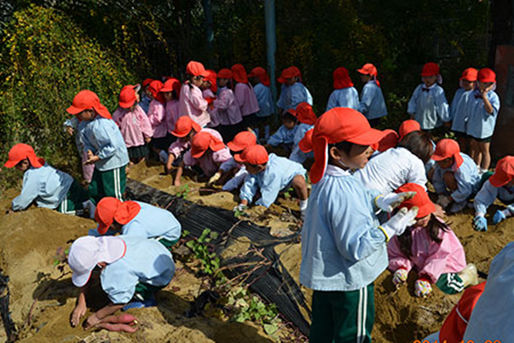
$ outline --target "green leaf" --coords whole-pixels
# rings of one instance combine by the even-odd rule
[[[269,335],[273,335],[278,329],[278,327],[276,323],[271,323],[273,324],[264,324],[263,327],[265,332]]]

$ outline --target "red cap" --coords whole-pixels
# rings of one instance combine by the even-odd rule
[[[451,139],[443,139],[438,142],[436,146],[435,151],[431,158],[435,161],[440,161],[449,158],[453,157],[458,168],[463,164],[463,159],[460,153],[460,148],[458,144],[455,140]]]
[[[478,72],[478,76],[477,77],[479,82],[485,83],[488,82],[492,82],[492,83],[496,82],[496,75],[494,71],[489,68],[483,68]]]
[[[231,69],[233,74],[233,78],[236,82],[241,83],[248,83],[248,79],[246,71],[243,65],[241,64],[236,64],[231,67]]]
[[[377,69],[374,65],[370,63],[366,63],[359,69],[356,70],[361,74],[373,76],[377,77]]]
[[[7,168],[11,168],[17,165],[18,163],[27,157],[32,167],[39,168],[43,166],[45,162],[45,160],[36,156],[34,149],[29,145],[22,143],[18,143],[11,148],[8,154],[8,161],[3,166]]]
[[[296,106],[296,116],[298,120],[302,123],[308,124],[309,125],[313,125],[315,122],[317,118],[314,112],[313,111],[312,106],[306,102],[302,102]]]
[[[384,135],[382,139],[378,142],[377,150],[380,152],[383,152],[391,148],[393,148],[397,146],[398,140],[399,137],[397,132],[391,129],[386,129],[384,130],[383,131]]]
[[[342,89],[350,87],[353,87],[354,85],[350,77],[347,69],[343,67],[339,67],[333,71],[333,88],[336,89]]]
[[[165,100],[163,96],[160,92],[163,86],[163,84],[161,81],[157,80],[153,80],[148,86],[148,91],[152,94],[153,98],[163,104],[165,103]]]
[[[514,156],[507,156],[498,161],[496,166],[494,174],[489,178],[489,182],[495,187],[501,187],[509,183],[513,179],[514,173]]]
[[[140,211],[141,207],[137,202],[129,201],[122,202],[118,199],[113,197],[103,197],[98,203],[95,212],[95,220],[98,224],[97,230],[101,235],[105,234],[114,221],[124,225],[131,221]]]
[[[72,104],[66,111],[72,115],[76,115],[85,110],[93,109],[102,117],[108,119],[113,119],[106,107],[101,104],[97,94],[89,90],[81,90],[74,98]]]
[[[191,145],[191,156],[197,159],[203,156],[205,152],[209,149],[215,152],[220,150],[225,147],[224,143],[206,131],[201,131],[195,135],[192,140]]]
[[[202,63],[194,61],[191,61],[187,64],[186,69],[186,73],[194,76],[198,76],[207,77],[208,75]]]
[[[312,151],[312,138],[314,130],[314,129],[315,128],[311,129],[305,133],[303,138],[301,139],[299,143],[299,147],[302,152],[307,153]]]
[[[477,78],[478,70],[474,68],[468,68],[464,70],[460,78],[460,80],[466,80],[470,82],[473,82],[477,80]]]
[[[148,78],[146,79],[142,82],[142,86],[145,87],[149,85],[153,80],[154,79]]]
[[[404,207],[410,209],[413,207],[418,207],[418,213],[415,218],[422,218],[427,216],[435,211],[435,206],[433,202],[429,198],[428,194],[424,188],[418,184],[412,183],[408,183],[399,187],[396,191],[397,193],[408,192],[416,192],[413,198],[403,201],[399,207],[399,208]]]
[[[327,153],[328,144],[333,144],[345,141],[356,144],[363,145],[371,145],[378,142],[384,135],[381,131],[371,128],[367,119],[360,113],[353,109],[336,107],[326,112],[316,121],[312,139],[312,144],[315,160],[310,172],[311,183],[318,183],[324,175],[328,159]]]
[[[180,81],[178,79],[174,78],[169,78],[169,79],[165,81],[162,87],[159,91],[160,92],[170,92],[174,91],[178,94],[176,95],[179,96],[181,85]]]
[[[256,135],[252,132],[247,130],[248,131],[243,131],[236,134],[232,141],[228,142],[227,145],[231,151],[238,152],[240,152],[247,148],[247,147],[252,146],[257,144],[257,139]]]
[[[410,119],[408,120],[403,121],[399,128],[399,139],[400,141],[408,134],[415,131],[420,131],[421,129],[419,122],[415,120]]]
[[[235,160],[240,163],[248,163],[254,165],[260,165],[264,164],[268,162],[269,158],[268,154],[265,148],[261,145],[256,144],[247,148],[241,153],[233,155]]]
[[[300,81],[302,81],[302,76],[301,72],[299,68],[295,66],[291,66],[290,68],[294,76],[299,78]]]
[[[201,126],[194,121],[188,116],[182,116],[176,121],[174,130],[170,132],[175,136],[180,138],[186,136],[193,130],[197,133],[201,131]]]
[[[270,85],[270,79],[265,69],[261,67],[254,67],[248,75],[248,77],[257,77],[262,84],[269,87]]]
[[[296,70],[292,67],[288,67],[283,70],[279,78],[277,79],[279,83],[285,83],[287,80],[292,78],[296,76],[297,74]]]
[[[231,70],[227,68],[220,69],[217,75],[218,78],[228,79],[232,79],[233,75],[232,71]]]
[[[440,69],[438,64],[433,62],[428,62],[423,66],[421,74],[422,77],[431,76],[436,76],[440,74]]]
[[[215,71],[213,70],[206,70],[207,75],[205,79],[211,83],[211,87],[210,88],[213,93],[216,93],[217,91],[217,75]]]
[[[119,106],[126,109],[132,107],[137,100],[137,97],[135,89],[133,85],[126,85],[128,86],[124,86],[120,92],[119,99]]]

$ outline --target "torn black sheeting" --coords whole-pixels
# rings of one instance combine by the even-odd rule
[[[17,334],[16,329],[9,310],[9,302],[10,294],[8,286],[9,277],[3,274],[3,272],[0,268],[0,312],[3,324],[6,334],[7,338],[7,342],[15,342],[17,339]]]
[[[306,312],[310,314],[303,294],[297,284],[280,261],[279,256],[274,249],[277,244],[297,242],[298,234],[280,238],[271,236],[267,227],[258,226],[247,221],[242,221],[237,224],[238,220],[231,211],[218,208],[199,205],[154,188],[134,180],[128,179],[126,186],[127,199],[142,201],[151,204],[156,204],[172,212],[181,224],[183,229],[187,230],[195,237],[199,237],[206,228],[219,233],[218,239],[214,242],[218,255],[226,248],[227,234],[230,230],[230,238],[247,237],[254,247],[262,249],[262,256],[270,262],[255,270],[246,281],[250,285],[250,289],[270,303],[274,303],[285,318],[292,322],[304,335],[308,335],[309,325],[300,310],[301,306]],[[262,257],[250,255],[238,260],[238,262],[263,261]],[[230,271],[235,276],[252,268],[243,266]],[[233,263],[233,258],[229,261],[222,260],[222,264]]]

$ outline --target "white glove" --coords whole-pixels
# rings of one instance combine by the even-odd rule
[[[409,210],[403,206],[398,212],[385,223],[378,227],[382,230],[386,237],[387,242],[391,237],[396,235],[400,235],[404,232],[407,227],[414,225],[416,221],[415,218],[418,212],[418,207],[413,207]]]
[[[238,205],[233,208],[233,212],[243,212],[246,208],[247,210],[248,206],[243,204],[240,204]]]
[[[394,273],[392,281],[396,288],[400,287],[400,285],[406,282],[408,277],[408,271],[404,268],[398,268]]]
[[[220,179],[221,175],[222,174],[218,172],[216,173],[211,177],[207,183],[207,185],[211,185],[213,184]]]
[[[392,192],[392,193],[381,195],[375,198],[375,203],[377,207],[386,212],[391,212],[397,207],[404,201],[413,198],[416,194],[416,192],[408,192],[396,193]]]
[[[451,202],[451,198],[449,196],[445,195],[439,195],[437,201],[438,204],[442,206],[443,209],[447,207]]]

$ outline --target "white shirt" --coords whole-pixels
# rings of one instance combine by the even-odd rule
[[[400,147],[388,149],[384,152],[379,154],[371,159],[364,168],[356,171],[354,176],[362,182],[368,189],[377,190],[382,194],[393,192],[401,186],[407,183],[415,183],[420,185],[426,189],[427,182],[424,165],[421,159],[420,159],[405,148]]]

